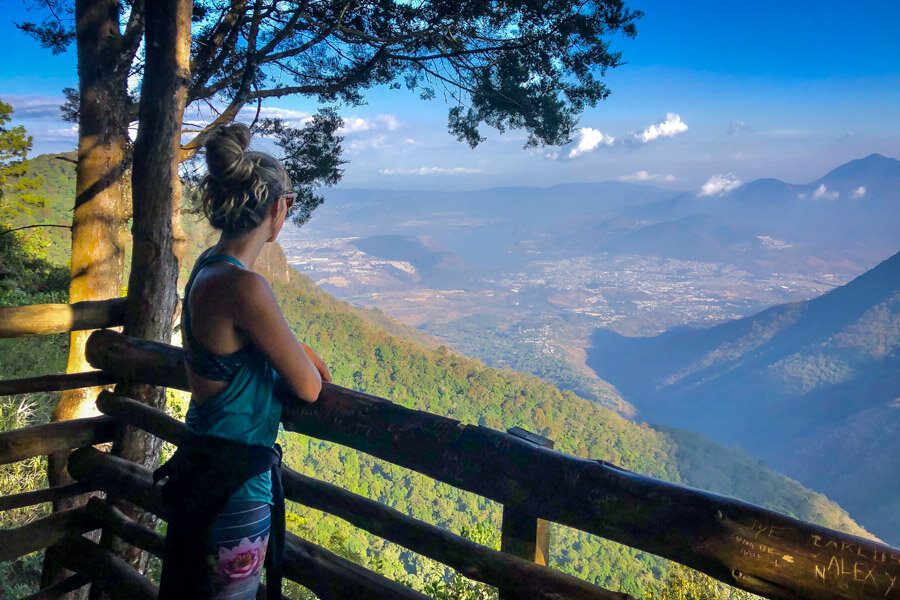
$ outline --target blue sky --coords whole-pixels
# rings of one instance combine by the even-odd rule
[[[489,141],[472,151],[446,133],[446,106],[440,101],[422,102],[406,91],[372,90],[366,106],[342,109],[347,120],[345,185],[390,188],[465,189],[498,185],[550,185],[569,181],[632,180],[681,189],[697,189],[713,176],[725,174],[742,181],[769,176],[800,183],[811,181],[839,164],[875,152],[900,158],[900,3],[891,1],[754,2],[649,0],[630,4],[645,11],[636,40],[616,39],[614,46],[623,52],[626,65],[607,74],[612,97],[584,114],[576,143],[567,147],[523,150],[524,133],[499,134],[485,129]],[[11,23],[29,18],[20,0],[0,0],[0,97],[13,103],[21,120],[36,137],[36,151],[59,151],[73,147],[75,131],[58,119],[55,108],[61,101],[61,89],[76,83],[74,51],[55,57],[18,32]],[[266,107],[269,112],[299,119],[317,106],[299,99],[283,99]]]

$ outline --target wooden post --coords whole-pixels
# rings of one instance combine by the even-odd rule
[[[548,521],[537,518],[522,510],[514,505],[508,504],[503,507],[501,531],[501,551],[533,562],[547,567],[549,556],[550,525]],[[552,449],[554,445],[553,441],[519,427],[514,427],[507,430],[509,434],[540,446]],[[503,590],[499,590],[500,600],[513,600],[513,596]]]

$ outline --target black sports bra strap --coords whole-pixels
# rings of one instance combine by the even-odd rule
[[[247,346],[227,355],[219,355],[211,352],[196,340],[192,334],[189,301],[189,295],[195,280],[200,271],[208,265],[217,262],[228,262],[245,269],[243,264],[237,259],[228,255],[211,253],[211,248],[199,256],[185,287],[182,314],[183,345],[187,351],[187,360],[193,370],[204,377],[215,380],[226,381],[230,380],[245,361],[245,354],[251,349]]]

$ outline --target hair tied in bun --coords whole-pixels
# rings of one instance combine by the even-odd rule
[[[246,156],[245,151],[249,145],[251,137],[251,131],[246,125],[239,123],[221,126],[214,131],[205,145],[206,151],[206,161],[209,174],[214,178],[223,182],[234,183],[246,182],[252,177],[254,164],[250,157]]]
[[[261,152],[247,150],[251,137],[251,130],[245,124],[236,123],[216,128],[205,145],[207,172],[199,186],[200,198],[203,210],[212,225],[229,235],[238,235],[259,225],[266,216],[268,207],[281,195],[289,191],[293,185],[283,165],[271,155]]]
[[[242,123],[234,123],[220,126],[215,130],[214,135],[224,136],[234,141],[239,144],[242,150],[246,150],[249,146],[252,135],[250,128],[246,125]]]

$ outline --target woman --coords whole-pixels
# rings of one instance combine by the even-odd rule
[[[265,243],[275,240],[295,199],[285,168],[270,155],[246,150],[251,137],[249,127],[237,124],[219,128],[206,144],[207,174],[199,187],[203,210],[210,223],[222,232],[217,244],[200,255],[184,291],[183,330],[192,399],[185,419],[189,436],[170,461],[156,472],[155,479],[168,478],[162,491],[172,508],[159,598],[255,598],[272,525],[274,495],[271,469],[280,464],[280,455],[273,452],[282,410],[274,389],[283,385],[304,401],[315,402],[324,382],[331,380],[327,367],[310,347],[297,341],[287,324],[268,281],[251,270]]]

